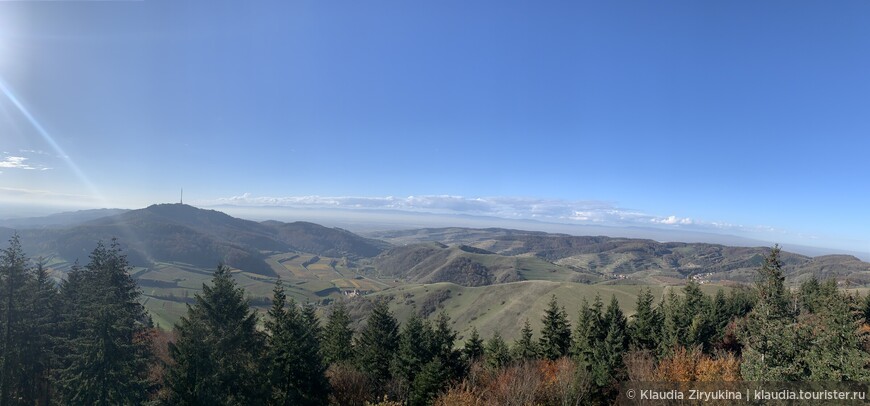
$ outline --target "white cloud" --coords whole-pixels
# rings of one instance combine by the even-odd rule
[[[1,160],[0,161],[0,168],[20,169],[29,170],[48,170],[53,169],[42,165],[36,165],[28,163],[29,158],[21,156],[8,156],[8,155]]]
[[[691,218],[680,218],[676,216],[672,215],[664,218],[654,218],[649,221],[659,224],[674,225],[688,225],[695,224]]]
[[[6,156],[0,163],[0,168],[6,168],[29,169],[37,169],[24,162],[29,159],[25,157],[13,156]]]
[[[303,207],[395,210],[449,214],[466,214],[497,217],[509,219],[528,219],[564,223],[587,223],[623,225],[627,224],[640,225],[656,224],[663,225],[693,226],[699,224],[691,219],[674,216],[661,217],[630,209],[621,208],[612,203],[592,200],[584,201],[507,197],[469,197],[450,195],[433,195],[366,197],[340,196],[338,197],[316,196],[260,197],[245,193],[241,195],[219,199],[208,203],[242,206]]]

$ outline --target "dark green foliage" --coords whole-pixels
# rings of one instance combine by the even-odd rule
[[[188,312],[175,327],[178,340],[169,347],[170,356],[174,362],[167,371],[166,386],[168,393],[168,403],[176,405],[217,405],[260,404],[265,401],[261,360],[264,344],[263,335],[256,330],[257,318],[245,298],[244,289],[237,286],[227,266],[220,265],[214,275],[211,286],[203,285],[203,293],[196,295],[196,303],[188,308]]]
[[[541,356],[548,359],[554,360],[563,356],[567,355],[571,345],[571,336],[570,325],[565,310],[558,305],[555,295],[553,295],[543,318],[541,336],[539,347]]]
[[[654,298],[649,288],[641,290],[637,299],[636,308],[636,312],[632,317],[632,322],[629,329],[630,335],[630,343],[632,348],[638,350],[652,350],[656,348],[659,338],[659,331],[661,324],[661,316],[656,308],[653,308]]]
[[[473,326],[470,335],[469,339],[467,340],[463,349],[463,352],[466,358],[469,363],[479,360],[483,356],[484,352],[484,342],[480,337],[477,328]]]
[[[487,342],[485,346],[485,362],[488,367],[494,369],[500,368],[506,365],[511,361],[510,352],[505,342],[499,333],[495,332],[491,338]]]
[[[592,377],[595,384],[600,387],[609,386],[621,377],[621,373],[623,368],[622,357],[627,349],[628,341],[626,319],[620,308],[617,300],[614,294],[603,316],[604,339],[594,343],[593,350]]]
[[[533,332],[528,319],[526,319],[519,338],[515,342],[512,349],[514,359],[519,360],[530,360],[536,358],[538,355],[538,349],[533,337]]]
[[[0,343],[2,347],[2,363],[0,363],[0,404],[5,405],[9,404],[11,400],[19,397],[23,388],[19,386],[17,381],[23,377],[21,370],[26,362],[24,358],[25,344],[29,338],[25,335],[28,323],[25,303],[29,286],[27,259],[21,247],[20,240],[17,234],[9,240],[9,247],[3,250],[0,260],[0,299],[0,310],[2,318],[2,337]]]
[[[816,381],[863,381],[870,377],[867,368],[870,357],[863,349],[861,340],[857,333],[859,324],[850,307],[852,299],[836,290],[836,283],[832,279],[819,287],[809,301],[801,301],[809,304],[816,312],[801,317],[800,322],[811,326],[812,338],[808,350],[804,356],[808,371],[806,379]]]
[[[413,406],[420,406],[429,405],[448,380],[449,367],[445,366],[439,357],[435,357],[433,360],[424,365],[421,371],[416,376],[413,382],[412,389],[409,395],[408,405]]]
[[[451,379],[458,378],[465,374],[465,364],[462,359],[462,353],[455,348],[456,333],[450,326],[450,318],[445,311],[441,311],[435,321],[432,330],[432,338],[431,345],[433,356],[440,359],[443,366],[446,370],[446,375],[447,379]]]
[[[353,354],[352,342],[353,332],[350,327],[351,319],[346,304],[342,301],[338,301],[333,305],[323,332],[322,348],[323,354],[323,360],[326,365],[351,361]]]
[[[355,347],[356,355],[356,362],[359,370],[365,374],[370,381],[373,391],[382,391],[386,382],[391,379],[390,367],[398,346],[398,323],[391,313],[385,300],[377,300],[374,304],[367,323],[358,336]]]
[[[805,331],[797,329],[793,313],[790,307],[790,296],[784,285],[784,278],[779,246],[775,246],[765,260],[763,266],[759,269],[756,284],[758,300],[754,308],[747,316],[741,339],[745,345],[741,370],[744,379],[752,381],[778,381],[797,380],[806,374],[801,355],[808,345]]]
[[[428,323],[419,318],[416,314],[412,314],[402,328],[399,337],[398,351],[393,362],[393,375],[398,379],[404,390],[408,390],[423,367],[433,359],[435,355],[432,341],[433,331]]]
[[[108,248],[100,242],[90,256],[90,261],[85,268],[74,268],[62,288],[65,311],[64,322],[66,335],[62,349],[62,365],[59,371],[59,381],[62,403],[67,404],[109,405],[120,404],[140,404],[147,398],[150,384],[147,379],[150,360],[150,319],[139,301],[140,293],[134,281],[129,274],[130,267],[116,240]]]
[[[281,279],[275,285],[269,317],[265,325],[268,336],[264,362],[268,367],[268,381],[271,394],[268,404],[275,405],[321,405],[326,403],[329,387],[324,374],[326,369],[321,358],[318,338],[319,332],[319,323],[310,306],[306,306],[301,313],[292,298],[288,303]]]
[[[59,317],[59,298],[56,286],[50,277],[41,258],[36,264],[29,288],[29,296],[26,301],[28,312],[25,335],[27,339],[23,346],[22,357],[25,361],[19,386],[21,390],[20,399],[25,403],[49,404],[52,392],[51,385],[51,376],[52,370],[56,363],[53,352],[55,347]]]
[[[584,297],[579,313],[572,353],[583,368],[589,370],[594,360],[593,350],[596,343],[602,339],[604,334],[604,329],[601,311],[602,311],[601,297],[597,294],[591,307]]]

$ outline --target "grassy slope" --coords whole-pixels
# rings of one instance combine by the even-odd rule
[[[576,321],[578,310],[584,298],[591,303],[596,294],[600,294],[605,305],[609,302],[611,295],[616,295],[625,314],[633,314],[637,296],[641,288],[650,287],[655,297],[661,297],[663,292],[673,288],[661,286],[582,284],[570,282],[535,281],[523,281],[504,284],[479,287],[464,287],[449,283],[420,284],[400,286],[382,291],[374,296],[392,296],[391,307],[400,321],[406,320],[412,312],[416,312],[427,299],[441,290],[450,290],[450,298],[441,303],[441,307],[449,314],[458,333],[458,341],[462,341],[467,337],[472,325],[477,327],[482,337],[489,338],[495,330],[501,331],[506,340],[514,340],[527,317],[530,321],[534,330],[539,331],[541,318],[552,295],[556,295],[559,302],[565,308],[572,323]],[[715,293],[718,286],[705,285],[701,288],[708,293]]]

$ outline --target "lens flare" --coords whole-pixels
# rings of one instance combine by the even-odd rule
[[[65,163],[71,169],[73,173],[78,179],[88,190],[93,197],[105,205],[105,200],[102,195],[93,184],[44,128],[39,122],[19,100],[14,93],[1,78],[0,80],[0,90],[17,109],[20,113],[33,127],[42,138]]]

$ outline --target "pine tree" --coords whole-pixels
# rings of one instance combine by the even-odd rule
[[[64,290],[66,311],[64,323],[67,334],[59,376],[60,391],[63,403],[100,405],[119,404],[138,404],[146,399],[151,385],[147,376],[152,358],[150,350],[150,335],[151,321],[139,300],[140,292],[135,282],[129,274],[131,268],[117,241],[113,240],[108,248],[100,242],[90,256],[90,262],[83,268],[75,267],[71,272]]]
[[[398,324],[389,309],[387,301],[382,299],[375,301],[373,308],[366,324],[358,336],[355,347],[357,367],[366,375],[372,384],[373,390],[380,391],[391,377],[390,368],[393,358],[398,347]]]
[[[480,338],[479,333],[476,327],[472,325],[472,330],[469,338],[466,342],[463,351],[467,360],[470,363],[480,359],[484,353],[484,341]]]
[[[533,338],[533,332],[529,320],[526,319],[519,338],[515,342],[512,350],[514,359],[519,360],[530,360],[536,358],[538,354],[537,346]]]
[[[351,361],[353,354],[352,342],[353,332],[350,327],[351,320],[346,305],[343,301],[338,301],[333,305],[323,332],[323,339],[322,346],[324,362],[327,365],[338,363]]]
[[[276,405],[325,405],[329,389],[320,352],[318,337],[318,321],[310,306],[306,306],[301,313],[292,298],[288,303],[281,279],[276,284],[273,293],[272,306],[268,314],[269,318],[265,324],[268,335],[264,360],[268,367],[268,376],[271,393],[269,404]]]
[[[641,290],[638,296],[636,306],[636,312],[632,317],[632,322],[629,329],[631,346],[637,350],[654,350],[658,344],[659,330],[661,323],[660,313],[653,307],[654,299],[650,289],[646,288]]]
[[[508,364],[511,359],[509,349],[501,336],[497,330],[487,342],[485,346],[485,353],[486,365],[492,369],[498,369]]]
[[[265,400],[264,375],[260,370],[260,361],[264,345],[263,335],[256,330],[257,314],[251,310],[243,288],[237,286],[227,265],[219,265],[210,285],[203,284],[202,293],[195,295],[195,302],[175,327],[177,341],[169,346],[169,353],[174,362],[168,369],[166,374],[167,402],[176,405],[213,405],[262,404]]]
[[[554,294],[549,303],[542,321],[542,335],[539,346],[541,355],[545,358],[553,360],[561,357],[567,355],[571,345],[571,335],[570,326],[565,309],[560,307]]]

